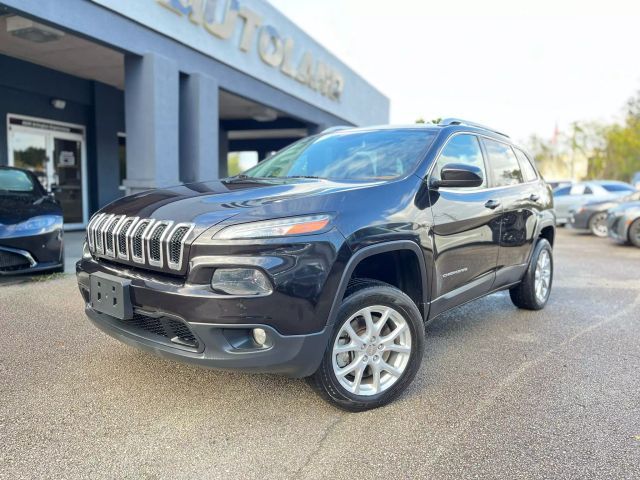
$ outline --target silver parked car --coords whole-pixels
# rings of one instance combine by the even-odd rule
[[[570,219],[572,212],[577,211],[583,204],[612,199],[632,193],[636,189],[631,185],[624,182],[609,180],[602,180],[600,181],[592,181],[578,182],[571,185],[558,187],[553,191],[554,201],[554,206],[558,225],[565,225]]]
[[[609,237],[623,243],[630,243],[640,248],[640,202],[629,202],[609,210],[607,222]]]

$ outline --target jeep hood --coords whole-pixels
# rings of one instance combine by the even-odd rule
[[[232,181],[214,181],[188,184],[169,188],[151,190],[122,198],[103,208],[101,212],[178,222],[191,222],[200,227],[212,226],[233,216],[240,215],[250,220],[332,211],[336,208],[333,193],[381,185],[380,182],[365,183],[361,182],[347,183],[309,179],[278,179],[258,181],[248,179]]]

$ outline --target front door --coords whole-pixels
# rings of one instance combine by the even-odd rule
[[[63,210],[65,228],[81,227],[86,224],[87,218],[85,150],[85,139],[83,127],[27,117],[9,116],[8,127],[9,165],[30,170],[34,172],[46,190],[54,193]]]
[[[484,174],[484,184],[479,188],[441,188],[431,193],[431,206],[434,225],[432,230],[434,246],[434,264],[435,268],[432,294],[434,299],[432,306],[431,315],[435,315],[458,304],[471,300],[489,291],[494,281],[499,249],[500,221],[502,209],[500,202],[495,200],[495,191],[489,190],[484,159],[478,138],[471,134],[456,134],[449,139],[436,161],[432,177],[439,178],[439,171],[448,163],[468,163],[480,168]]]

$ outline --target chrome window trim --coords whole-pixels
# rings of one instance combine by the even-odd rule
[[[135,263],[144,264],[146,263],[145,258],[145,236],[148,230],[152,227],[154,223],[154,219],[149,218],[145,218],[140,220],[137,224],[136,229],[132,230],[130,249],[131,247],[131,258]],[[141,235],[141,257],[136,257],[134,252],[133,243],[135,240],[134,234],[137,229],[143,222],[149,222],[145,227]]]
[[[456,131],[449,135],[438,150],[425,178],[428,184],[429,183],[438,159],[440,156],[443,149],[450,141],[455,136],[464,134],[473,135],[495,141],[506,145],[513,148],[513,145],[507,141],[497,139],[491,136],[485,135],[484,134],[470,131]],[[475,188],[471,189],[461,188],[438,188],[439,191],[459,193],[475,193],[517,187],[523,185],[531,185],[540,181],[540,178],[533,181],[520,183],[511,185],[496,186],[484,188]],[[485,168],[489,167],[490,160],[486,157],[485,162]],[[537,175],[539,176],[539,173],[534,164]]]
[[[116,258],[115,232],[122,222],[126,217],[125,215],[115,215],[111,221],[109,221],[107,225],[104,229],[104,247],[105,255],[111,258]],[[111,236],[112,248],[111,250],[108,249],[107,240],[108,236]],[[109,235],[109,230],[113,224],[113,232]]]
[[[129,246],[129,242],[130,236],[129,234],[136,225],[140,217],[125,217],[125,219],[117,228],[114,235],[117,240],[116,245],[116,255],[118,259],[129,260],[129,253],[130,251]],[[129,228],[125,237],[125,252],[120,252],[119,237],[121,232],[128,220],[132,220],[131,226]]]
[[[187,239],[195,227],[195,224],[191,223],[178,223],[171,230],[171,234],[168,236],[166,244],[166,252],[167,264],[169,268],[178,271],[182,269],[182,261],[184,253],[184,249]],[[183,238],[180,245],[180,251],[179,260],[177,263],[171,262],[170,258],[170,243],[173,236],[177,229],[182,227],[189,227]]]
[[[167,235],[171,228],[173,221],[160,220],[154,223],[152,228],[146,231],[146,239],[145,239],[147,250],[147,257],[149,265],[157,267],[163,267],[163,263],[164,251],[163,244]],[[156,229],[163,225],[167,225],[161,236],[159,240],[160,244],[159,248],[160,258],[159,260],[153,260],[151,257],[151,238]]]
[[[111,220],[115,215],[113,214],[109,214],[104,216],[102,220],[96,224],[95,231],[95,242],[96,248],[95,250],[97,254],[104,255],[105,253],[105,239],[104,237],[105,225],[109,224]],[[98,246],[98,236],[100,236],[100,246]]]

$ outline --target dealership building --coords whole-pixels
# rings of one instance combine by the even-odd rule
[[[94,211],[122,195],[151,188],[219,178],[238,171],[238,160],[254,162],[302,137],[336,125],[367,125],[388,123],[389,100],[266,1],[251,0],[0,0],[0,115],[6,123],[0,128],[0,164],[32,169],[61,202],[67,228],[82,227]]]

